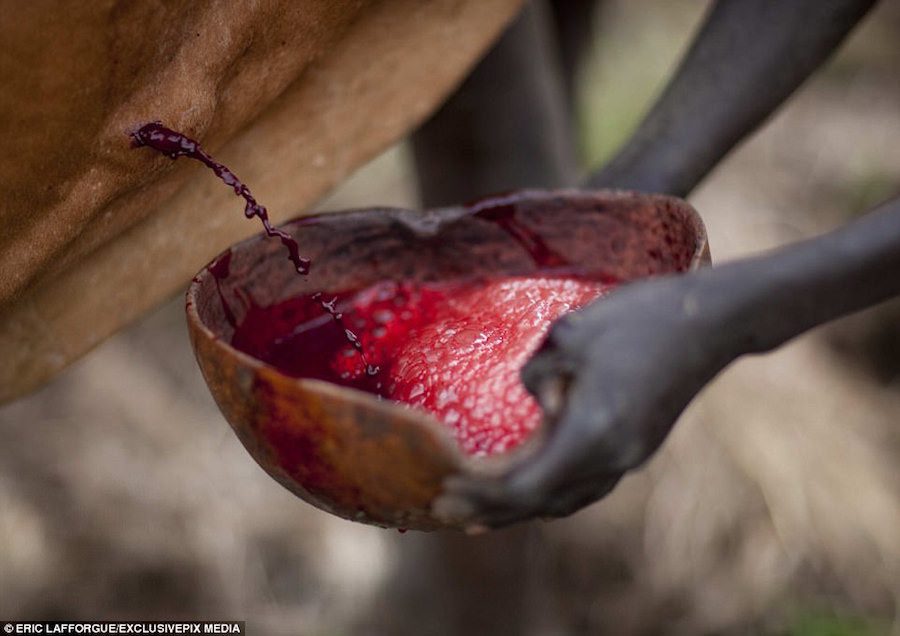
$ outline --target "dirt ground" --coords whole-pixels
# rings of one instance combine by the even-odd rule
[[[509,592],[532,634],[752,633],[829,634],[899,633],[900,578],[900,302],[893,302],[817,330],[770,355],[741,360],[716,379],[691,406],[658,456],[604,500],[564,521],[527,526],[521,550],[510,555],[525,587]],[[440,580],[442,561],[429,558],[442,538],[382,530],[340,520],[305,505],[266,476],[243,450],[207,393],[188,344],[180,297],[92,352],[39,392],[0,409],[0,616],[5,619],[226,618],[249,621],[253,634],[452,633],[453,612],[467,612],[445,599],[418,600],[403,590],[405,577]],[[714,260],[720,262],[801,239],[834,228],[900,188],[900,0],[880,4],[826,69],[815,77],[756,135],[728,158],[690,199],[708,224]],[[598,20],[598,46],[585,72],[581,107],[585,154],[596,163],[623,140],[675,61],[702,14],[701,2],[609,2]],[[417,205],[408,154],[401,145],[375,161],[320,205],[321,210],[385,204]],[[459,538],[461,560],[481,540]]]

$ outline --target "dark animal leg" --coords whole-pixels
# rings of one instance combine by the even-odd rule
[[[550,0],[549,6],[556,32],[556,38],[563,75],[564,84],[570,112],[574,115],[576,110],[578,79],[584,59],[588,54],[594,38],[596,18],[603,0]]]
[[[501,190],[526,187],[571,185],[575,180],[573,155],[561,80],[544,7],[531,4],[442,109],[412,137],[425,207],[455,203]],[[387,633],[440,634],[526,634],[541,628],[540,620],[548,620],[546,595],[540,593],[545,554],[539,527],[524,526],[473,538],[457,532],[397,535],[397,572],[380,605],[405,608],[383,616]]]
[[[522,187],[556,187],[574,184],[576,177],[571,130],[554,41],[543,3],[529,3],[521,16],[448,101],[412,138],[424,208],[449,205],[495,192]]]

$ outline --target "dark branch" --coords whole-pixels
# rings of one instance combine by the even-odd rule
[[[678,70],[655,105],[626,145],[611,162],[589,180],[589,187],[617,187],[684,195],[691,191],[741,139],[751,132],[818,68],[873,5],[876,0],[721,0],[716,3]]]

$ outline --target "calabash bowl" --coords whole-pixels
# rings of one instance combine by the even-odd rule
[[[626,283],[640,278],[696,269],[710,260],[706,235],[700,216],[684,201],[672,197],[620,191],[547,191],[527,190],[491,197],[466,205],[422,212],[385,208],[348,211],[296,219],[283,226],[300,243],[301,253],[313,259],[310,275],[301,277],[291,266],[280,243],[261,235],[234,245],[197,274],[186,293],[186,309],[191,340],[201,371],[217,404],[247,450],[265,471],[304,501],[341,517],[382,526],[426,530],[458,525],[431,513],[446,477],[465,472],[501,471],[515,461],[527,461],[527,453],[540,443],[540,436],[519,450],[489,458],[466,457],[443,425],[428,413],[349,388],[314,379],[292,377],[230,345],[233,335],[251,305],[266,307],[301,294],[356,289],[384,280],[442,281],[472,277],[527,274],[542,270],[520,232],[539,237],[546,248],[565,256],[568,265]],[[515,219],[516,231],[496,219]]]

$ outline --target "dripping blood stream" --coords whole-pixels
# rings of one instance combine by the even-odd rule
[[[290,259],[299,274],[304,275],[308,274],[311,262],[299,254],[299,246],[292,236],[280,229],[272,226],[266,208],[257,202],[250,190],[229,168],[218,162],[202,148],[198,142],[178,132],[165,127],[159,122],[151,122],[130,133],[133,147],[149,147],[173,159],[184,156],[199,161],[211,169],[220,180],[234,190],[235,194],[245,200],[245,215],[248,219],[255,217],[259,218],[268,236],[279,239],[288,251]]]
[[[218,162],[201,147],[199,143],[183,134],[165,127],[159,122],[152,122],[144,125],[131,133],[133,147],[149,147],[169,157],[173,160],[183,156],[199,161],[212,170],[217,177],[245,201],[245,215],[248,219],[256,217],[261,221],[267,236],[279,239],[288,251],[288,256],[299,275],[308,275],[312,261],[300,255],[298,242],[287,232],[272,226],[265,206],[259,204],[248,187],[226,166]],[[341,314],[334,309],[334,300],[326,302],[320,293],[313,296],[320,306],[343,330],[347,339],[363,360],[368,375],[375,376],[379,370],[373,365],[369,364],[360,342],[356,335],[344,326]],[[224,299],[218,283],[229,274],[230,251],[226,256],[218,260],[215,265],[216,271],[210,270],[216,280],[218,293],[229,323],[235,326],[235,316]]]
[[[186,157],[199,161],[212,170],[217,177],[245,201],[245,216],[249,219],[255,217],[259,219],[269,237],[278,238],[287,250],[289,259],[298,273],[304,276],[310,272],[311,260],[300,255],[298,243],[290,234],[271,225],[266,207],[259,204],[248,187],[226,166],[209,155],[196,140],[169,128],[157,121],[146,124],[130,133],[133,147],[149,147],[173,159]],[[321,292],[309,296],[286,301],[272,311],[276,314],[282,309],[290,309],[294,318],[303,315],[305,320],[321,323],[323,310],[338,329],[337,333],[343,341],[335,343],[332,337],[320,343],[323,347],[332,348],[349,343],[352,349],[347,358],[355,351],[363,363],[362,375],[350,371],[350,367],[341,369],[336,377],[328,377],[321,365],[327,364],[325,357],[319,359],[307,348],[304,355],[294,357],[315,368],[293,370],[295,375],[325,379],[340,383],[357,383],[358,387],[381,394],[383,387],[378,379],[379,367],[368,360],[366,345],[345,322],[343,312],[337,307],[347,298],[346,294],[338,294],[327,301]],[[497,225],[524,249],[539,268],[564,268],[569,266],[567,260],[547,245],[543,238],[522,222],[517,215],[517,196],[513,194],[471,205],[472,215]],[[266,315],[263,319],[252,310],[234,335],[238,342],[265,340],[278,325],[278,316]],[[237,328],[235,316],[226,302],[218,283],[228,276],[231,254],[228,252],[210,266],[228,322]],[[279,347],[278,351],[289,351],[291,347]],[[290,364],[286,363],[283,367],[290,371]],[[265,321],[274,319],[276,323],[270,324]],[[424,307],[432,301],[426,299]]]

